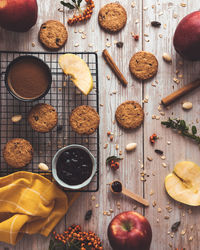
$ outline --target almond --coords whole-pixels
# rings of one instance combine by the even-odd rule
[[[137,144],[135,143],[130,143],[128,144],[127,144],[125,149],[127,150],[125,151],[130,151],[134,150],[137,146]]]

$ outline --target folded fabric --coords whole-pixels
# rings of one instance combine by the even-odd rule
[[[71,203],[74,201],[78,194],[68,195],[68,196],[53,183],[43,176],[29,172],[20,171],[0,178],[0,241],[6,242],[14,245],[21,238],[24,233],[29,234],[33,234],[38,233],[48,237],[49,234],[55,226],[66,213]]]

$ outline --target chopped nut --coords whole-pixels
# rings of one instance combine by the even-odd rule
[[[20,121],[22,119],[22,115],[16,115],[11,118],[12,122],[16,123]]]
[[[152,119],[156,119],[156,115],[152,115]]]
[[[136,5],[136,3],[134,2],[133,3],[132,1],[131,6],[133,9]]]
[[[79,45],[79,43],[75,43],[74,46],[74,47],[78,47]]]
[[[119,149],[119,145],[117,144],[115,148],[117,151]]]
[[[172,143],[169,141],[167,141],[167,144],[170,145]]]
[[[67,86],[67,82],[63,82],[63,87],[66,87]]]
[[[156,116],[156,120],[159,120],[160,118],[160,116]]]
[[[162,209],[160,207],[156,210],[160,213],[162,212]]]
[[[156,205],[156,201],[153,201],[152,206],[155,207]]]
[[[163,219],[169,219],[169,216],[167,215],[163,217],[165,218]]]
[[[97,198],[93,195],[92,197],[91,197],[92,202],[93,201]]]
[[[167,166],[167,164],[166,163],[162,163],[162,165],[165,169]]]
[[[177,84],[181,83],[180,82],[180,80],[176,78],[173,78],[173,81]]]
[[[192,109],[193,105],[191,102],[185,102],[182,104],[182,108],[186,110],[188,110]]]
[[[151,197],[154,193],[154,191],[152,190],[150,190],[150,193],[149,193]]]
[[[82,34],[81,38],[84,39],[86,39],[86,35],[84,34]]]
[[[32,43],[32,47],[35,47],[35,43],[33,41]]]
[[[157,218],[156,222],[159,223],[159,218]]]
[[[186,232],[186,229],[184,229],[181,231],[181,235],[184,236]]]
[[[151,161],[154,159],[151,157],[147,156],[147,158],[150,162]]]
[[[106,78],[107,76],[107,80],[110,80],[110,76],[107,75]]]
[[[99,204],[96,204],[95,207],[98,208],[99,206]]]
[[[186,3],[180,3],[181,8],[182,7],[186,7],[187,6]]]
[[[107,212],[105,211],[104,210],[103,215],[107,215]]]
[[[87,45],[89,46],[87,47],[93,47],[93,44],[91,43]]]
[[[162,108],[160,104],[157,109],[158,109],[159,112],[162,111]]]
[[[126,145],[126,148],[125,146],[126,151],[130,151],[134,150],[137,146],[137,143],[130,143]]]
[[[44,171],[48,171],[49,169],[49,167],[44,163],[39,163],[38,167],[42,170]]]
[[[163,53],[163,57],[162,55],[163,60],[169,63],[173,62],[172,61],[172,57],[167,53]]]
[[[161,158],[163,160],[167,159],[166,158],[166,156],[162,155]]]
[[[122,155],[122,151],[120,149],[119,154],[120,155]]]
[[[110,41],[109,43],[108,41],[106,44],[106,47],[110,47],[111,45]]]
[[[110,141],[113,141],[113,137],[114,138],[112,134],[110,137]]]
[[[104,148],[105,150],[108,146],[108,143],[104,144]]]
[[[110,213],[113,213],[114,212],[113,209],[109,209]]]
[[[192,241],[193,240],[193,236],[190,236],[189,239],[189,241]]]

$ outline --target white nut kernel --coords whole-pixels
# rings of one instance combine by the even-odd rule
[[[125,151],[130,151],[134,150],[137,146],[137,144],[135,143],[130,143],[128,144],[127,144],[125,149],[127,150]]]
[[[12,122],[16,123],[20,121],[22,119],[22,115],[16,115],[11,118]]]
[[[191,102],[184,102],[182,106],[183,109],[188,110],[192,109],[193,105]]]
[[[49,169],[49,167],[44,163],[39,163],[38,167],[42,170],[44,171],[48,171]]]
[[[173,62],[172,61],[172,57],[167,53],[163,53],[163,57],[162,55],[164,61],[168,62],[169,63]]]

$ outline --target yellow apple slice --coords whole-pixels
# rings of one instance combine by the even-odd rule
[[[174,199],[182,203],[193,206],[200,206],[200,167],[196,164],[194,162],[188,161],[183,161],[176,164],[176,165],[173,172],[166,176],[165,181],[165,187],[168,194]]]
[[[66,75],[70,75],[72,81],[84,95],[88,95],[92,89],[93,87],[93,81],[91,73],[89,68],[85,61],[78,56],[73,54],[64,54],[59,57],[59,64],[63,71]]]

